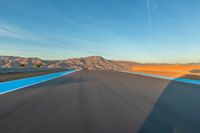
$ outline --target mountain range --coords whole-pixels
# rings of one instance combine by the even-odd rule
[[[15,69],[22,68],[35,69],[33,68],[50,69],[60,69],[58,68],[67,69],[90,69],[117,70],[130,70],[135,66],[144,66],[165,65],[200,65],[200,63],[196,63],[178,64],[173,64],[159,63],[161,64],[155,63],[151,63],[145,64],[136,62],[128,61],[127,61],[107,60],[100,56],[92,56],[80,58],[71,58],[63,60],[43,60],[39,58],[29,58],[14,56],[0,56],[0,68],[3,69],[7,69],[11,68]]]
[[[93,56],[81,58],[72,58],[64,60],[43,60],[39,58],[28,58],[13,56],[0,56],[0,68],[30,68],[28,69],[35,68],[58,68],[77,69],[103,69],[122,70],[129,70],[135,65],[140,65],[140,63],[127,61],[123,61],[107,60],[102,57],[98,56]]]

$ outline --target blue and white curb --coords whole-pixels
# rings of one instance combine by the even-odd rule
[[[58,78],[65,75],[70,74],[74,72],[78,71],[80,70],[68,70],[70,71],[59,72],[51,74],[49,74],[38,76],[27,78],[21,79],[10,81],[8,81],[0,83],[0,94],[2,94],[7,93],[12,91],[17,90],[30,86],[41,83],[47,81],[57,78]]]
[[[136,72],[122,71],[119,72],[123,72],[133,74],[144,76],[157,78],[162,79],[164,79],[174,81],[186,83],[198,85],[200,85],[200,80],[196,80],[181,78],[172,78],[163,76],[159,76],[155,75],[142,73]]]

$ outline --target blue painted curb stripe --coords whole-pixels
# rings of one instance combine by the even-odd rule
[[[139,75],[151,77],[163,79],[176,81],[180,82],[193,84],[198,85],[200,85],[200,80],[195,80],[180,78],[172,78],[163,76],[159,76],[155,75],[142,73],[136,72],[122,71],[119,72],[126,72],[127,73]]]
[[[43,82],[53,79],[69,74],[75,72],[79,70],[68,70],[70,71],[59,72],[51,74],[49,74],[38,76],[27,78],[21,79],[10,81],[0,83],[0,94],[2,94],[16,90],[24,88],[30,86]]]

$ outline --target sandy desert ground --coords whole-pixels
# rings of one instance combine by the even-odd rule
[[[144,73],[157,75],[170,77],[177,78],[181,78],[179,77],[183,78],[194,79],[200,80],[200,65],[144,65],[142,66],[134,66],[132,69],[132,71],[140,72]]]

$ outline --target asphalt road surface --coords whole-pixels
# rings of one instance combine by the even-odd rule
[[[94,71],[84,70],[36,85],[1,95],[0,96],[0,133],[200,133],[200,86],[172,81],[118,72],[110,71]]]

